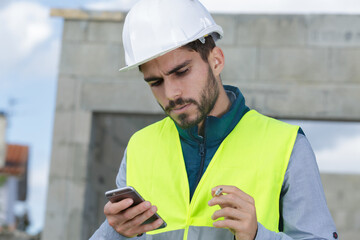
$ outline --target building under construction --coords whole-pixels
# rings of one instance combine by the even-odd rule
[[[64,23],[55,119],[53,135],[51,167],[50,171],[45,226],[43,238],[47,240],[80,239],[87,239],[104,220],[103,207],[106,202],[104,191],[115,188],[115,178],[129,137],[138,129],[163,117],[162,111],[145,85],[141,75],[135,71],[119,73],[118,68],[125,65],[121,34],[125,13],[117,12],[94,12],[53,9],[52,16],[64,18]],[[341,121],[360,121],[360,32],[360,17],[353,15],[233,15],[214,14],[214,20],[224,28],[225,38],[217,43],[224,49],[227,64],[222,75],[224,83],[239,87],[245,96],[250,107],[272,117],[286,119]],[[360,210],[358,206],[360,199],[360,175],[321,174],[329,207],[338,229],[341,239],[356,239],[360,233]]]

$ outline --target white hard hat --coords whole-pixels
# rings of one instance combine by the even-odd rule
[[[215,41],[223,36],[223,32],[221,27],[217,25],[205,7],[197,0],[141,0],[130,10],[126,17],[123,30],[123,42],[125,53],[125,57],[126,67],[121,68],[120,71],[130,69],[138,66],[146,62],[186,44],[211,34]]]

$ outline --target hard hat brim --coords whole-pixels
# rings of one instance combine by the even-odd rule
[[[161,56],[178,48],[182,46],[177,46],[173,48],[172,48],[158,54],[144,60],[140,62],[130,65],[123,67],[118,70],[119,72],[123,72],[134,69],[143,64],[156,58]]]
[[[135,63],[121,68],[120,67],[119,72],[123,72],[129,70],[131,70],[143,64],[156,58],[174,50],[183,46],[193,41],[197,40],[202,37],[207,35],[211,35],[215,41],[222,38],[223,36],[223,32],[222,28],[218,25],[215,25],[211,27],[213,31],[212,30],[210,34],[206,33],[205,35],[204,32],[201,32],[192,38],[194,40],[190,41],[188,41],[179,44],[174,47],[168,49],[155,55],[138,62]],[[209,31],[209,28],[205,30]]]

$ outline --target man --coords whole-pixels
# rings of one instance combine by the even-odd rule
[[[124,239],[128,238],[149,239],[251,239],[337,239],[335,227],[326,203],[314,155],[306,138],[300,128],[264,116],[246,107],[244,97],[236,87],[222,85],[220,75],[225,65],[223,51],[214,42],[222,37],[223,31],[214,21],[208,12],[197,0],[142,0],[133,7],[125,20],[123,38],[127,66],[122,70],[138,67],[156,99],[168,117],[137,132],[130,140],[117,177],[117,187],[134,186],[147,201],[133,207],[131,198],[115,203],[107,203],[103,210],[107,219],[93,235],[91,239]],[[168,223],[166,228],[156,229],[163,223],[161,219],[149,224],[141,224],[156,212]],[[214,194],[221,189],[222,194]]]

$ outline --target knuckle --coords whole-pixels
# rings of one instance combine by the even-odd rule
[[[122,234],[126,232],[123,231],[123,229],[120,225],[115,227],[114,226],[115,231]]]
[[[230,199],[232,202],[235,201],[235,196],[232,194],[228,194],[229,201]]]
[[[155,214],[156,210],[156,208],[150,208],[146,213],[146,217],[150,217]]]
[[[131,214],[127,211],[128,212],[126,212],[121,216],[127,221],[132,219],[132,218]]]
[[[108,202],[104,207],[104,214],[107,215],[111,214],[111,208]]]
[[[230,215],[233,211],[234,210],[228,207],[224,208],[223,210],[226,215]]]
[[[145,220],[143,217],[138,217],[133,220],[133,224],[137,226],[141,225]]]
[[[233,191],[240,190],[235,186],[230,186],[230,189]]]
[[[148,208],[149,210],[149,202],[143,202],[141,205],[140,211],[141,210],[143,212],[147,210]]]
[[[250,220],[251,218],[252,220],[252,214],[250,213],[246,213],[246,219]],[[251,221],[246,221],[248,223]]]
[[[143,218],[147,218],[151,216],[151,214],[150,210],[146,210],[148,211],[144,211],[142,214]]]
[[[219,221],[219,226],[223,227],[226,226],[230,226],[230,224],[229,220],[225,219],[226,220]]]
[[[132,235],[135,230],[135,228],[136,230],[138,226],[133,222],[135,221],[129,221],[131,222],[127,222],[126,225],[123,226],[124,230],[125,231],[126,231],[128,235]]]
[[[143,226],[142,231],[145,232],[152,231],[150,230],[154,229],[152,224],[153,224],[152,222],[151,224],[147,224]]]
[[[108,222],[111,227],[115,228],[116,224],[115,220],[113,219],[108,219]]]
[[[151,212],[152,211],[147,210],[149,211],[147,211],[137,218],[136,219],[136,223],[137,225],[141,225],[143,223],[153,215]]]

